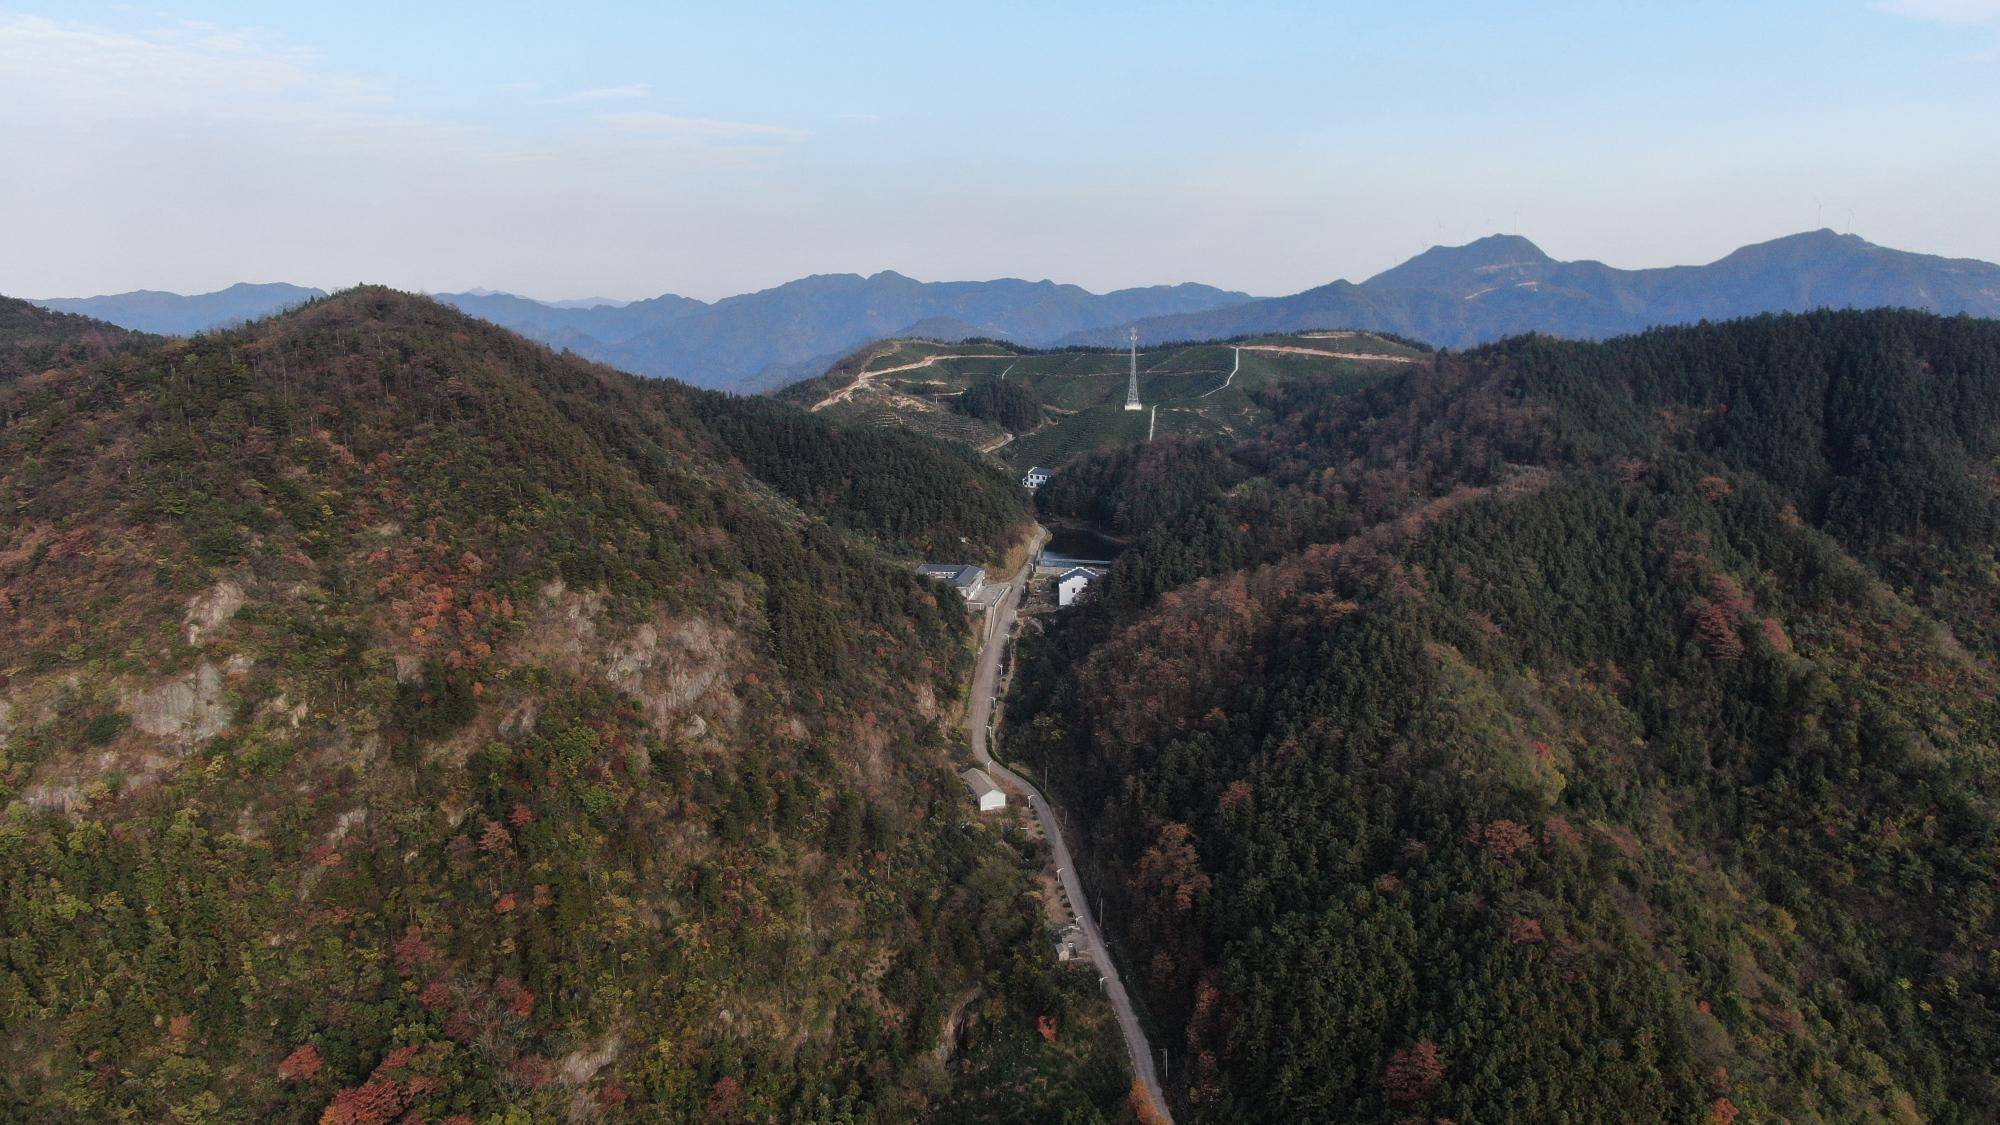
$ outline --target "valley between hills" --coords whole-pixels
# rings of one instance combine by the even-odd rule
[[[1689,4],[648,4],[279,4],[0,0],[0,1115],[8,1125],[2000,1125],[2000,128],[2000,0]]]
[[[1134,356],[1114,349],[888,339],[775,396],[741,397],[618,372],[414,295],[367,286],[232,328],[164,338],[7,301],[0,311],[0,707],[0,1091],[30,1120],[1370,1121],[1985,1121],[2000,1087],[2000,322],[1906,311],[1820,311],[1651,330],[1598,343],[1521,335],[1458,353],[1336,324],[1137,350],[1142,411],[1124,409]],[[1091,528],[1120,550],[1070,606],[1028,584],[1036,525]],[[914,571],[920,561],[978,565],[996,586],[975,603]],[[982,815],[959,772],[988,763],[1017,799]]]

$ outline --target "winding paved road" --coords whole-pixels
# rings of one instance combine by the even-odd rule
[[[1092,913],[1053,807],[1031,783],[991,758],[988,746],[988,729],[994,707],[1001,655],[1012,631],[1022,594],[1048,532],[1038,527],[1034,548],[988,613],[984,639],[973,682],[967,717],[967,731],[971,750],[981,767],[1027,798],[1051,845],[1061,884],[1075,911],[1085,950],[1099,970],[1125,1040],[1132,1065],[1159,1116],[1171,1125],[1172,1119],[1161,1091],[1152,1050]]]

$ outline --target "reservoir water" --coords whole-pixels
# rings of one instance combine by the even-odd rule
[[[1091,529],[1082,527],[1056,527],[1044,549],[1044,555],[1064,558],[1106,561],[1114,559],[1124,550],[1124,545]]]

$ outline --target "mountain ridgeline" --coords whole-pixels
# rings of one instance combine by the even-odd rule
[[[1397,333],[1443,347],[1468,347],[1530,332],[1582,339],[1600,339],[1653,327],[1779,312],[1837,308],[1901,307],[1940,313],[2000,317],[2000,264],[1898,251],[1825,229],[1746,246],[1708,265],[1622,271],[1595,261],[1557,262],[1522,236],[1495,235],[1458,247],[1436,247],[1360,283],[1341,281],[1293,295],[1248,302],[1212,310],[1159,317],[1073,334],[1063,344],[1116,345],[1135,327],[1142,343],[1227,338],[1246,334],[1341,328]]]
[[[1129,328],[1147,345],[1344,329],[1390,334],[1436,346],[1467,347],[1526,332],[1597,340],[1660,325],[1823,308],[1903,307],[1939,313],[2000,316],[2000,265],[1905,252],[1823,229],[1747,246],[1709,265],[1623,271],[1594,261],[1556,262],[1525,238],[1497,234],[1462,246],[1434,248],[1358,284],[1343,280],[1288,296],[1261,299],[1199,284],[1155,285],[1100,294],[1049,281],[920,282],[896,273],[818,275],[710,303],[671,294],[640,301],[541,301],[485,290],[439,294],[437,299],[531,338],[631,372],[739,392],[767,391],[820,375],[859,346],[888,337],[911,337],[954,342],[983,337],[1036,348],[1123,346]],[[151,291],[39,301],[46,308],[86,315],[140,331],[184,335],[265,316],[322,294],[289,285],[241,285],[193,297]]]
[[[922,550],[997,560],[1027,529],[1019,488],[969,455],[910,435],[845,429],[785,407],[624,375],[535,344],[422,297],[361,288],[247,326],[183,340],[117,339],[115,330],[10,305],[9,341],[36,340],[36,359],[0,395],[0,807],[0,1102],[19,1120],[993,1120],[984,1088],[1035,1087],[1006,1105],[1043,1119],[1110,1120],[1128,1082],[1098,996],[1053,967],[1025,864],[997,835],[969,821],[945,737],[969,662],[963,603],[909,572]]]
[[[886,270],[867,277],[852,274],[820,275],[708,304],[672,296],[616,307],[560,311],[534,303],[468,302],[455,294],[440,297],[506,326],[629,371],[737,391],[770,390],[820,373],[840,356],[873,339],[916,332],[952,337],[987,336],[1042,343],[1076,331],[1143,317],[1203,310],[1250,299],[1247,295],[1191,284],[1145,287],[1095,295],[1074,285],[1016,280],[925,283]]]
[[[1260,391],[1275,422],[1250,441],[1159,443],[1081,458],[1041,490],[1046,513],[1112,525],[1133,543],[1079,607],[1025,638],[1004,741],[1078,817],[1090,876],[1169,1050],[1182,1117],[1195,1121],[1991,1121],[2000,1091],[2000,322],[1879,311],[1811,313],[1654,331],[1597,345],[1528,337],[1428,362],[1358,388],[1276,383]]]
[[[872,275],[818,275],[711,303],[671,294],[634,302],[547,302],[487,291],[438,294],[438,300],[544,343],[639,374],[741,392],[768,390],[815,375],[858,345],[887,336],[912,334],[949,338],[988,336],[1042,344],[1074,332],[1135,319],[1204,310],[1251,299],[1248,295],[1192,284],[1152,286],[1095,294],[1073,285],[1015,280],[927,283],[886,271]],[[320,291],[285,285],[238,285],[215,293],[190,296],[144,291],[100,297],[55,299],[38,302],[49,309],[82,314],[148,332],[184,335],[255,319],[323,295]]]
[[[283,283],[239,283],[214,292],[191,295],[149,290],[83,298],[52,298],[35,302],[49,310],[94,318],[133,330],[160,335],[185,335],[243,324],[325,296],[325,291]]]

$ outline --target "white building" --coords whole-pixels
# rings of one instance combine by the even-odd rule
[[[1034,490],[1045,484],[1050,477],[1052,471],[1039,465],[1030,468],[1021,479],[1022,484],[1030,490]]]
[[[982,568],[968,564],[927,564],[919,565],[916,572],[921,576],[935,578],[946,582],[968,600],[977,596],[984,584],[984,573]]]
[[[1069,607],[1088,585],[1091,581],[1100,576],[1098,571],[1082,567],[1077,567],[1065,572],[1055,580],[1059,607]]]
[[[961,777],[971,790],[980,813],[1000,810],[1006,806],[1006,795],[985,771],[975,768],[969,768],[962,772]]]

